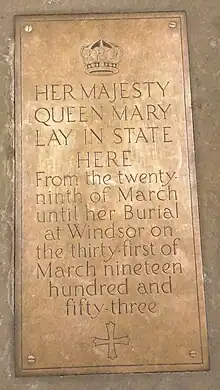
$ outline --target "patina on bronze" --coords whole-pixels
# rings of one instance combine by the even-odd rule
[[[203,370],[208,368],[208,355],[195,169],[190,94],[188,54],[185,15],[181,13],[151,13],[143,14],[44,16],[18,17],[16,21],[16,285],[16,367],[18,375],[29,375],[145,372]]]

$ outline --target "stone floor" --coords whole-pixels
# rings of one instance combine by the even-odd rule
[[[160,0],[92,0],[88,1],[68,0],[1,0],[0,13],[0,84],[1,102],[0,117],[1,133],[0,156],[1,187],[0,196],[0,217],[1,221],[0,238],[0,376],[1,380],[0,389],[5,390],[59,390],[99,390],[125,390],[129,389],[146,390],[218,390],[220,386],[220,270],[219,245],[220,222],[219,218],[220,208],[220,128],[219,113],[220,91],[220,0]],[[14,369],[13,303],[13,247],[12,243],[13,231],[12,213],[13,187],[13,69],[14,34],[14,16],[18,14],[116,12],[143,12],[156,11],[187,10],[189,36],[195,141],[198,186],[205,281],[210,352],[210,371],[198,373],[181,373],[118,375],[104,375],[61,377],[21,378],[15,378]]]

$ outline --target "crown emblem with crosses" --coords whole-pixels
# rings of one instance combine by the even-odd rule
[[[116,74],[119,69],[119,65],[122,53],[122,51],[117,45],[108,42],[100,38],[99,40],[91,44],[82,47],[81,51],[81,55],[84,63],[86,73],[92,75],[107,75]]]

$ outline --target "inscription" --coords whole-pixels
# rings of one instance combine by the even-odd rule
[[[18,137],[17,152],[17,220],[18,226],[16,274],[18,322],[17,339],[18,371],[23,374],[69,373],[175,371],[207,368],[207,354],[198,216],[193,155],[192,124],[185,110],[190,106],[185,21],[182,13],[157,16],[141,15],[113,17],[100,17],[77,18],[61,17],[60,22],[47,17],[38,19],[25,17],[17,19],[19,54],[17,67],[19,90],[17,94],[21,110],[17,110]],[[32,26],[30,35],[25,27]],[[62,46],[58,43],[62,36]]]

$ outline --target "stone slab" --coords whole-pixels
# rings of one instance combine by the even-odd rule
[[[218,390],[220,378],[219,366],[220,362],[220,332],[218,308],[220,304],[219,283],[219,205],[220,194],[218,165],[220,152],[219,131],[219,77],[220,50],[219,45],[220,20],[219,22],[220,5],[218,0],[211,0],[207,3],[202,0],[193,1],[189,0],[156,0],[152,1],[108,0],[104,1],[94,0],[87,1],[53,0],[2,0],[0,14],[0,41],[1,59],[0,63],[1,108],[0,118],[1,130],[0,166],[1,174],[1,182],[0,205],[1,210],[0,291],[0,339],[1,361],[0,366],[1,386],[2,390],[71,390],[75,389],[80,390],[118,390],[133,389],[146,390],[146,386],[149,390]],[[205,274],[205,287],[210,353],[210,372],[182,373],[140,374],[72,376],[68,377],[40,377],[16,378],[14,367],[14,307],[13,303],[14,293],[13,226],[13,144],[13,91],[14,41],[14,15],[25,14],[52,14],[90,12],[137,12],[178,10],[183,9],[187,11],[188,22],[192,95],[196,161],[203,259]]]

